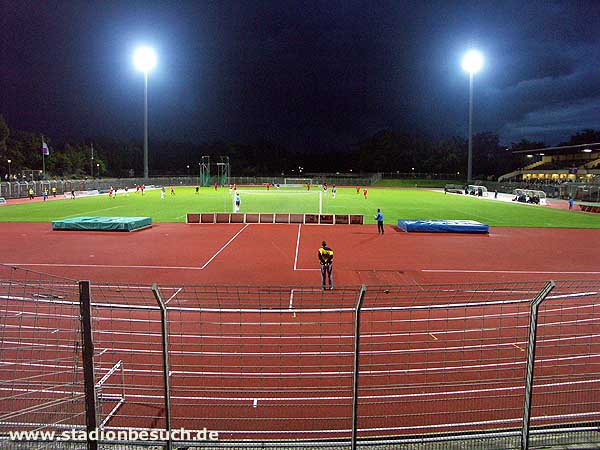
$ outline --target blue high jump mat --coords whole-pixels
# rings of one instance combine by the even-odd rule
[[[424,232],[447,233],[470,233],[485,234],[489,233],[489,225],[470,220],[414,220],[398,219],[398,228],[407,232]]]
[[[151,227],[152,221],[150,217],[109,217],[87,216],[52,221],[52,230],[96,231],[135,231]]]

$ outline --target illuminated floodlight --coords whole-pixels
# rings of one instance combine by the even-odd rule
[[[135,51],[134,56],[134,63],[137,69],[141,71],[146,73],[152,70],[156,66],[157,62],[157,57],[156,53],[152,48],[148,47],[140,47]]]
[[[464,55],[462,62],[462,68],[466,71],[472,74],[476,73],[482,68],[483,64],[483,57],[481,53],[475,50],[470,50]]]
[[[591,153],[593,151],[590,149],[584,149],[583,152],[587,153]]]

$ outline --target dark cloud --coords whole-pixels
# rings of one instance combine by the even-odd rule
[[[465,49],[473,45],[485,52],[486,66],[475,78],[475,129],[499,132],[502,140],[539,139],[553,144],[586,127],[594,126],[592,118],[600,102],[599,38],[600,8],[596,1],[427,1],[368,1],[364,0],[219,2],[106,1],[100,5],[88,1],[50,2],[0,0],[2,15],[2,91],[9,93],[1,107],[11,127],[44,131],[62,138],[107,135],[122,139],[139,139],[142,131],[143,77],[131,67],[131,54],[136,43],[147,42],[158,47],[160,64],[150,77],[151,138],[199,140],[251,140],[266,136],[299,148],[342,148],[380,129],[419,130],[437,137],[467,134],[468,77],[460,68],[460,59]]]

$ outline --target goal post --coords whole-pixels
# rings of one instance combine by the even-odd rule
[[[231,203],[233,212],[247,212],[258,213],[262,212],[275,213],[279,212],[284,213],[323,213],[323,193],[321,189],[309,190],[267,190],[253,189],[239,190],[231,193]],[[235,198],[237,192],[240,196],[240,206],[239,211],[236,211]]]
[[[284,178],[284,182],[283,185],[286,186],[304,186],[308,184],[314,184],[312,178]]]

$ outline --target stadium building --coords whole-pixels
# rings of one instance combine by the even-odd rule
[[[512,152],[517,155],[523,155],[529,163],[523,167],[499,177],[499,181],[519,181],[537,183],[558,183],[565,182],[596,183],[600,182],[600,143],[543,148],[531,150],[523,150]]]

